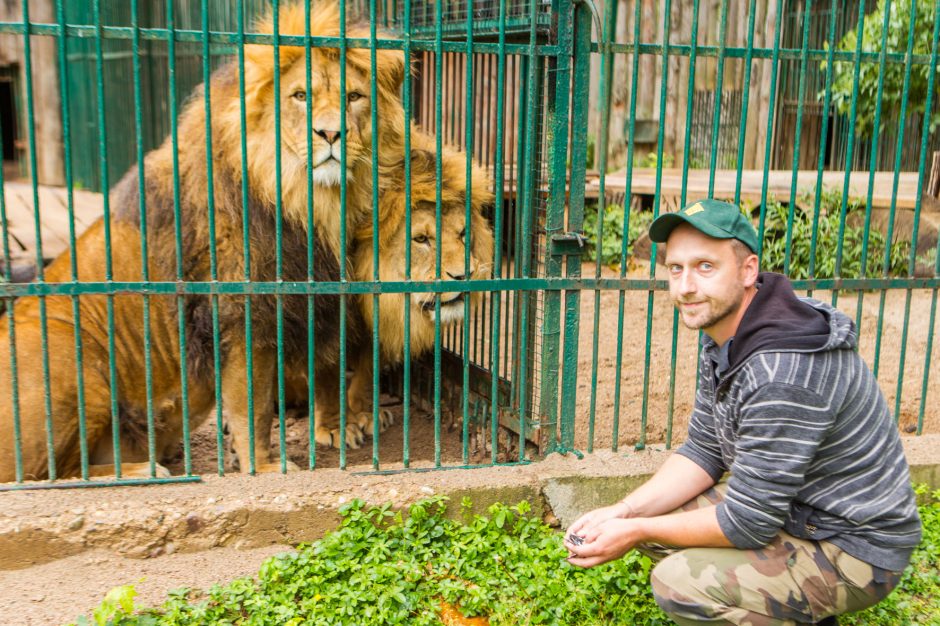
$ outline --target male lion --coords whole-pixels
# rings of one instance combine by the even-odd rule
[[[493,203],[492,181],[483,169],[472,165],[470,186],[470,222],[467,226],[467,200],[466,153],[446,148],[441,156],[441,230],[436,229],[436,153],[421,146],[431,145],[426,137],[416,136],[411,156],[411,240],[406,242],[406,201],[403,166],[386,178],[390,181],[380,201],[378,234],[379,254],[379,277],[382,282],[406,280],[405,247],[411,248],[411,280],[430,281],[436,280],[436,249],[440,247],[440,279],[453,282],[458,290],[460,280],[488,278],[492,269],[493,234],[482,208]],[[382,367],[402,363],[404,355],[404,324],[405,294],[386,293],[379,296],[378,335]],[[352,357],[353,371],[347,398],[351,416],[350,423],[357,424],[368,434],[372,426],[372,343],[366,339]],[[434,292],[411,294],[410,345],[412,357],[418,357],[434,347],[436,309]],[[352,271],[357,280],[373,280],[373,229],[368,227],[358,231]],[[445,327],[464,321],[464,291],[440,293],[440,324]],[[371,334],[373,327],[373,295],[365,295],[358,298],[363,327]],[[483,298],[479,291],[469,294],[470,309],[475,309]],[[464,254],[470,245],[469,264]],[[386,423],[390,417],[382,414],[381,423]]]
[[[245,90],[247,185],[243,192],[238,64],[221,66],[211,77],[211,177],[207,172],[206,117],[201,89],[184,108],[179,119],[178,200],[174,200],[174,155],[171,140],[147,155],[141,171],[134,166],[110,193],[113,281],[178,281],[210,284],[231,281],[335,281],[339,278],[340,222],[340,144],[345,141],[347,152],[347,227],[356,228],[371,213],[371,106],[378,106],[380,162],[401,160],[402,110],[398,95],[405,70],[401,52],[377,51],[378,103],[370,103],[370,56],[367,50],[348,50],[346,72],[347,101],[341,104],[339,51],[331,48],[312,51],[309,91],[302,47],[280,47],[280,102],[275,102],[274,48],[258,45],[246,47]],[[35,297],[20,298],[13,308],[18,413],[14,408],[8,320],[0,322],[0,482],[46,478],[53,464],[56,477],[77,476],[86,443],[91,476],[115,474],[113,438],[119,438],[123,476],[149,476],[151,445],[158,462],[177,452],[183,428],[183,381],[187,382],[188,411],[193,429],[208,416],[216,401],[215,360],[220,362],[221,399],[243,472],[252,460],[259,471],[275,470],[269,444],[276,374],[279,307],[282,315],[283,354],[287,368],[307,358],[307,298],[303,296],[266,296],[209,295],[204,292],[183,296],[182,322],[173,296],[149,296],[149,307],[141,295],[113,295],[113,316],[109,314],[109,295],[81,296],[78,319],[67,296],[45,297],[48,343],[44,346],[40,330],[41,302]],[[338,351],[338,296],[314,298],[317,369],[334,369]],[[79,281],[106,281],[105,223],[99,220],[77,242],[75,252]],[[309,30],[313,36],[336,36],[339,32],[338,9],[334,3],[314,6]],[[304,9],[300,4],[284,8],[279,19],[281,34],[304,35]],[[307,160],[313,165],[313,273],[308,277]],[[71,257],[63,254],[46,269],[46,282],[71,282]],[[281,188],[276,188],[275,108],[279,106],[281,123]],[[253,396],[248,393],[247,309],[250,304],[252,344],[250,365]],[[276,260],[278,190],[281,197],[281,264]],[[180,212],[181,267],[177,268],[175,204]],[[307,150],[307,100],[311,104],[312,151]],[[49,395],[45,396],[43,348],[48,349]],[[80,434],[79,403],[83,400],[85,419],[84,441]],[[345,110],[347,137],[340,137],[340,110]],[[181,358],[179,327],[185,329],[185,358]],[[145,345],[144,314],[149,316],[149,345]],[[366,30],[350,28],[349,36],[367,36]],[[248,228],[249,251],[244,250],[244,224]],[[112,433],[112,408],[116,408],[117,430]],[[77,355],[75,334],[81,339],[82,358]],[[18,436],[22,445],[18,462],[14,442]],[[273,32],[270,17],[260,30]],[[141,263],[143,243],[146,248],[146,268]],[[85,396],[79,397],[78,372]],[[254,438],[249,437],[253,409]]]

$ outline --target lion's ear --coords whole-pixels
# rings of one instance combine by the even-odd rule
[[[376,79],[381,85],[384,91],[389,92],[396,98],[400,92],[404,78],[405,66],[404,55],[403,51],[389,50],[379,50],[376,55]]]

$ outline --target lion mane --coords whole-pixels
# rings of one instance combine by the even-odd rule
[[[307,356],[308,296],[230,295],[212,285],[246,281],[337,281],[340,277],[340,181],[347,178],[346,222],[352,233],[371,215],[371,134],[377,133],[380,164],[401,160],[402,110],[398,95],[406,66],[401,52],[379,50],[375,67],[378,102],[370,102],[370,53],[350,48],[346,57],[347,100],[341,104],[339,51],[321,48],[311,50],[309,88],[304,47],[281,44],[276,66],[273,46],[246,45],[243,108],[237,60],[216,69],[208,85],[210,112],[207,120],[203,89],[199,89],[179,115],[177,150],[170,138],[129,171],[110,193],[110,221],[98,220],[78,239],[74,251],[59,256],[43,276],[48,283],[72,281],[72,253],[80,282],[162,281],[210,286],[169,295],[78,295],[77,316],[72,296],[22,297],[12,307],[13,338],[6,319],[0,326],[0,482],[29,479],[76,476],[86,458],[93,476],[115,474],[114,437],[120,440],[122,476],[151,476],[151,449],[158,462],[178,454],[186,414],[192,429],[207,418],[218,397],[229,424],[241,469],[278,470],[269,446],[280,335],[285,367],[304,368]],[[313,308],[317,371],[334,369],[338,351],[338,295],[316,295]],[[340,34],[337,4],[317,3],[310,12],[309,33],[316,38]],[[281,35],[305,35],[305,10],[300,3],[282,8],[277,27]],[[313,167],[312,225],[308,218],[308,161]],[[378,106],[379,127],[371,129],[371,106]],[[267,17],[258,30],[273,33],[273,16]],[[341,145],[346,142],[346,172],[340,171]],[[347,36],[367,36],[367,30],[351,26]],[[244,114],[247,148],[243,157],[241,123]],[[278,108],[280,112],[280,155],[275,135]],[[342,111],[346,119],[346,137],[340,136]],[[253,411],[254,441],[248,435]],[[246,322],[250,312],[251,351]],[[311,134],[306,133],[309,107]]]
[[[401,163],[387,176],[388,184],[379,203],[378,246],[379,253],[378,276],[382,282],[406,280],[405,245],[411,248],[410,280],[431,281],[437,279],[436,250],[440,246],[440,279],[456,283],[465,279],[484,279],[490,277],[493,254],[493,231],[483,211],[494,202],[492,180],[482,168],[471,164],[470,187],[467,183],[467,153],[446,147],[440,157],[440,232],[436,228],[438,160],[431,139],[415,131],[415,147],[411,154],[411,240],[407,241],[405,172]],[[365,294],[359,298],[359,310],[366,337],[352,358],[354,365],[348,400],[353,419],[368,431],[371,423],[372,345],[368,339],[374,329],[374,296]],[[379,296],[378,331],[381,367],[395,366],[403,361],[405,344],[405,293],[384,293]],[[434,292],[414,293],[410,298],[410,349],[412,358],[420,356],[434,347],[436,309]],[[374,280],[373,227],[367,227],[358,232],[352,270],[357,280]],[[463,322],[465,292],[453,291],[440,294],[440,324],[444,328]],[[480,305],[482,292],[469,293],[469,308],[471,312]],[[465,255],[467,244],[470,248],[469,262]],[[467,220],[469,194],[469,226]]]

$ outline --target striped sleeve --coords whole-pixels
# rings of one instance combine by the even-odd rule
[[[717,483],[727,469],[724,463],[715,427],[715,421],[707,399],[708,392],[701,384],[696,393],[695,401],[689,425],[689,432],[686,441],[677,449],[676,453],[685,456],[697,464]]]

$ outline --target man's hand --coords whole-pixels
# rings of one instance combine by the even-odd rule
[[[641,520],[616,518],[612,517],[584,529],[578,534],[585,539],[581,545],[576,545],[566,538],[565,546],[569,551],[568,561],[573,565],[586,568],[595,566],[621,557],[643,539],[641,528]],[[605,509],[599,509],[591,513],[596,513]],[[613,507],[604,507],[608,509]]]
[[[572,534],[582,536],[588,531],[596,527],[607,520],[624,518],[632,516],[632,508],[627,504],[621,501],[613,505],[599,508],[589,512],[583,515],[574,522],[569,528],[566,536]]]

